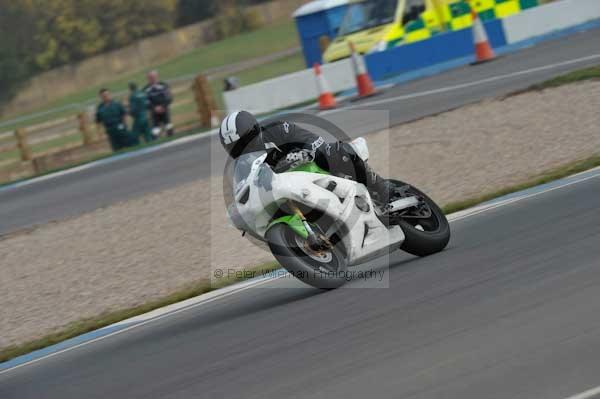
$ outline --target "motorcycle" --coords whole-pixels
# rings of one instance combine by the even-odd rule
[[[242,155],[235,162],[233,169],[232,199],[228,211],[230,219],[236,228],[267,244],[274,257],[291,275],[312,286],[323,289],[335,289],[346,283],[347,268],[372,260],[399,249],[414,255],[423,257],[442,251],[448,244],[450,237],[449,223],[438,205],[416,187],[398,180],[390,180],[395,186],[387,204],[376,203],[363,184],[343,177],[337,177],[322,169],[313,161],[276,174],[266,161],[268,153],[260,151]],[[362,137],[351,143],[364,161],[368,161],[368,146]]]

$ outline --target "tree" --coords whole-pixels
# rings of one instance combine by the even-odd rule
[[[0,37],[3,37],[0,41],[0,105],[10,99],[17,89],[33,71],[31,67],[31,57],[27,55],[32,54],[33,44],[29,27],[30,27],[32,22],[28,14],[14,4],[13,0],[0,0]]]
[[[0,102],[12,96],[18,86],[32,74],[59,66],[78,61],[90,56],[125,46],[143,37],[171,30],[174,25],[177,0],[0,0],[0,90]]]
[[[89,12],[97,17],[101,27],[102,35],[106,41],[106,49],[110,50],[122,47],[144,37],[172,30],[175,22],[177,0],[84,0],[90,3]]]
[[[33,6],[31,10],[36,18],[35,39],[38,50],[34,63],[42,69],[48,69],[71,62],[78,61],[95,54],[125,46],[141,38],[173,29],[176,0],[20,0],[23,4],[28,3]]]
[[[101,28],[98,20],[87,16],[87,7],[78,7],[73,0],[32,0],[35,7],[34,13],[36,22],[34,39],[38,50],[34,60],[36,65],[42,69],[48,69],[87,57],[98,53],[107,47],[105,40],[101,35]],[[88,3],[85,0],[80,3]]]
[[[178,0],[177,5],[177,9],[176,26],[184,26],[210,18],[223,16],[219,14],[221,10],[233,7],[240,9],[250,5],[263,3],[274,0]]]
[[[217,14],[218,2],[214,0],[205,0],[201,1],[197,0],[178,0],[177,9],[176,26],[184,26],[210,18],[211,18]]]

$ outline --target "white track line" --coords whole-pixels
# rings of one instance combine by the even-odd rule
[[[0,371],[0,375],[19,368],[36,363],[41,361],[73,350],[84,346],[134,329],[150,323],[215,301],[268,283],[288,276],[285,274],[274,277],[267,277],[238,284],[215,291],[175,304],[159,309],[155,310],[143,315],[136,316],[130,319],[119,322],[105,328],[109,328],[113,326],[125,324],[138,320],[144,320],[133,325],[97,338],[84,342],[18,365],[8,369]],[[600,177],[600,173],[594,175],[585,177],[572,181],[527,195],[519,196],[513,199],[506,200],[499,203],[481,207],[475,207],[470,210],[455,213],[448,217],[451,222],[457,221],[530,198],[579,183],[586,181],[590,179]],[[567,398],[568,399],[588,399],[590,396]],[[600,172],[600,167],[587,172]],[[154,317],[147,319],[150,315],[157,315]]]
[[[592,179],[600,177],[599,173],[594,175],[588,176],[577,180],[571,181],[555,187],[551,187],[538,192],[534,192],[530,194],[522,195],[507,199],[497,203],[493,203],[486,205],[477,206],[469,210],[457,212],[454,214],[448,216],[449,221],[456,221],[501,207],[517,202],[544,194],[560,189]],[[600,168],[595,168],[588,171],[587,173],[600,171]],[[581,175],[578,174],[574,176]]]
[[[596,387],[589,390],[566,398],[567,399],[590,399],[598,395],[600,395],[600,386]]]
[[[363,102],[359,104],[346,106],[346,107],[329,111],[324,111],[321,115],[331,114],[345,110],[384,104],[397,101],[415,98],[442,93],[458,90],[470,87],[489,83],[520,76],[570,65],[593,60],[600,59],[600,54],[595,54],[588,56],[557,63],[528,69],[506,74],[455,85],[404,95],[378,100]]]

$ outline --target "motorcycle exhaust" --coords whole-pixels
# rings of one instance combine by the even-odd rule
[[[399,199],[390,203],[385,207],[384,212],[387,214],[400,211],[408,208],[418,206],[419,204],[419,199],[415,196],[410,196],[412,197],[407,197]]]

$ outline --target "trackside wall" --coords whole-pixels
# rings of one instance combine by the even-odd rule
[[[224,93],[224,101],[228,111],[244,109],[259,113],[266,112],[303,103],[318,97],[318,91],[315,76],[312,68],[264,81],[256,84],[245,86],[237,90]],[[322,66],[322,72],[333,92],[338,92],[350,89],[355,86],[355,80],[350,59],[344,60]]]
[[[472,33],[471,29],[463,29],[463,30],[444,33],[435,36],[427,40],[401,46],[382,52],[366,56],[367,66],[372,78],[377,81],[389,78],[393,76],[427,67],[444,62],[473,55],[474,50]],[[493,20],[484,24],[490,41],[493,47],[500,47],[506,45],[506,40],[501,20]]]
[[[600,0],[562,0],[538,7],[526,10],[519,14],[507,18],[503,21],[504,29],[506,34],[507,42],[511,44],[543,35],[559,30],[565,29],[600,18]]]

